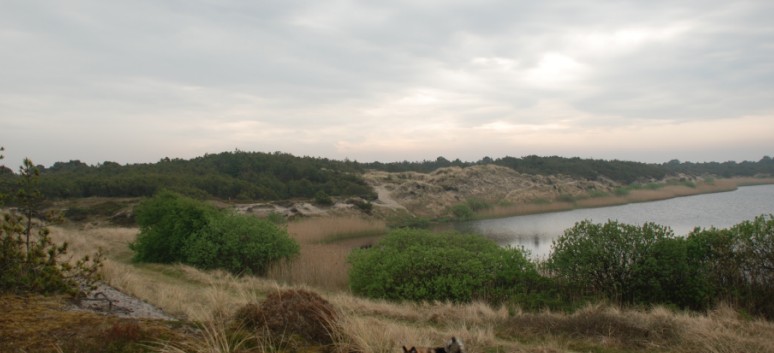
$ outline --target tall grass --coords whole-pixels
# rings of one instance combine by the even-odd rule
[[[354,217],[329,217],[327,218],[308,218],[293,222],[288,224],[288,232],[293,238],[303,245],[312,243],[329,242],[336,240],[348,239],[382,234],[386,231],[386,224],[381,220],[373,220]]]
[[[352,217],[338,217],[334,218],[310,218],[288,224],[288,233],[302,246],[299,256],[291,261],[278,263],[270,268],[268,277],[282,283],[291,284],[301,284],[328,290],[347,290],[349,266],[346,259],[353,248],[370,244],[386,232],[386,226],[384,222],[379,220],[369,220]]]
[[[439,303],[395,303],[354,297],[345,291],[320,293],[340,311],[335,352],[383,353],[399,351],[401,345],[439,345],[453,335],[463,339],[469,353],[496,352],[563,352],[568,351],[705,353],[774,352],[774,323],[742,316],[729,307],[721,307],[707,314],[677,313],[661,308],[646,311],[594,305],[571,314],[553,312],[527,313],[503,307],[494,308],[482,303],[461,304]],[[137,265],[126,262],[125,244],[132,239],[137,230],[108,228],[87,230],[56,228],[53,234],[57,240],[67,240],[74,244],[72,252],[89,253],[95,250],[92,246],[102,246],[109,257],[103,272],[107,282],[182,318],[187,318],[199,323],[201,334],[191,344],[165,344],[157,350],[165,352],[276,352],[270,337],[264,337],[258,332],[241,337],[238,329],[222,323],[240,307],[262,299],[269,292],[287,288],[275,281],[251,277],[236,277],[221,271],[201,271],[184,265]],[[79,242],[79,237],[90,241]],[[251,345],[242,342],[249,339]]]

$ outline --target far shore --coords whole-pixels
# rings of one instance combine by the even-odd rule
[[[738,187],[747,186],[774,184],[774,178],[735,177],[696,182],[694,186],[682,185],[671,185],[667,184],[654,189],[638,189],[629,191],[626,195],[618,196],[583,197],[571,202],[559,201],[536,204],[521,204],[505,206],[498,206],[477,212],[476,219],[490,219],[541,213],[558,212],[581,208],[591,208],[613,206],[634,203],[664,200],[679,197],[730,191],[735,191]]]

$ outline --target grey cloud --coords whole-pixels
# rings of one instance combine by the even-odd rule
[[[404,115],[415,111],[426,115],[413,118],[469,128],[500,121],[516,124],[552,123],[537,107],[547,101],[560,102],[584,117],[584,123],[594,127],[634,124],[644,119],[701,120],[771,112],[774,93],[774,28],[770,23],[774,3],[759,1],[549,1],[330,1],[139,1],[117,2],[94,1],[42,2],[32,0],[7,2],[0,14],[0,44],[4,49],[0,62],[0,130],[21,118],[74,122],[73,129],[88,129],[90,119],[113,119],[117,124],[129,121],[256,121],[266,126],[319,129],[327,124],[361,131],[378,119],[408,119]],[[585,53],[578,49],[585,34],[607,34],[629,28],[660,29],[678,24],[688,28],[671,40],[655,40],[621,53]],[[529,81],[529,74],[551,53],[568,57],[586,70],[574,80],[567,80],[567,72],[559,70],[554,84],[542,86]],[[399,101],[422,89],[443,96],[437,105],[404,108]],[[514,67],[509,70],[474,65],[476,58],[512,60]],[[316,142],[315,149],[335,145],[336,137]],[[364,112],[384,108],[378,117],[368,117]],[[0,139],[10,141],[5,132],[0,132]],[[148,129],[163,129],[148,122]]]

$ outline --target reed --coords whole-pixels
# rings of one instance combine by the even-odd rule
[[[300,243],[301,249],[299,256],[292,260],[278,263],[271,267],[267,277],[282,283],[299,285],[301,284],[327,290],[347,290],[349,265],[347,261],[347,257],[353,248],[369,244],[386,232],[386,224],[380,220],[371,220],[353,217],[335,217],[333,218],[313,218],[305,219],[288,224],[288,231],[291,236]]]
[[[306,244],[324,242],[330,242],[331,240],[356,238],[360,236],[365,237],[386,233],[386,225],[384,221],[380,220],[374,220],[355,217],[330,217],[328,218],[310,218],[304,219],[294,222],[288,224],[288,231],[291,236],[301,244]]]

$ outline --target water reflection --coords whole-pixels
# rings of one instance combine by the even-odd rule
[[[652,222],[670,227],[678,235],[685,235],[697,226],[726,228],[745,220],[751,219],[758,215],[774,213],[774,185],[742,187],[735,191],[684,197],[667,200],[608,207],[530,215],[462,223],[455,225],[457,230],[482,234],[502,245],[522,246],[529,250],[534,258],[546,258],[550,252],[553,240],[577,222],[586,219],[599,223],[614,220],[631,224],[642,224],[646,222]]]

